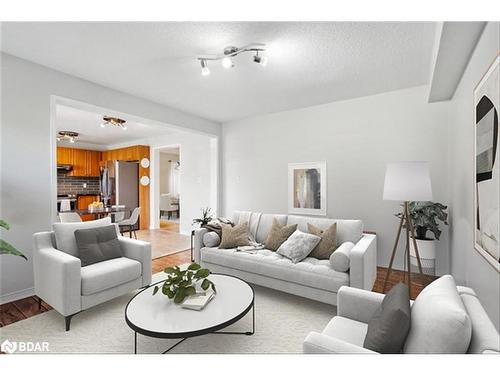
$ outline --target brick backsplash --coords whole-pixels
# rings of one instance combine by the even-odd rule
[[[57,195],[76,194],[94,194],[98,195],[100,193],[99,182],[99,177],[72,177],[58,174],[57,179]],[[87,183],[87,188],[83,188],[83,183]]]

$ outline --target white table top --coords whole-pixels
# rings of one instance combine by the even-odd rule
[[[250,285],[238,278],[226,275],[213,274],[208,277],[215,285],[217,292],[216,296],[207,305],[203,310],[199,311],[185,309],[175,303],[162,293],[161,288],[156,295],[152,296],[154,285],[144,290],[140,292],[130,300],[125,310],[127,324],[136,332],[152,337],[177,338],[196,336],[219,330],[241,319],[253,307],[254,293]],[[155,284],[161,286],[163,282]]]

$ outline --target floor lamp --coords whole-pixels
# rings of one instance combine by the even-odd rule
[[[415,237],[415,229],[409,211],[409,201],[428,201],[432,200],[432,192],[429,168],[428,162],[396,162],[387,164],[384,187],[383,199],[403,202],[403,208],[394,246],[391,256],[388,270],[385,279],[383,289],[383,293],[385,293],[389,277],[392,270],[393,264],[397,250],[399,241],[403,227],[406,231],[406,243],[404,257],[407,280],[409,291],[411,297],[411,284],[410,247],[410,240],[412,239],[420,275],[423,276],[421,263],[417,243]]]

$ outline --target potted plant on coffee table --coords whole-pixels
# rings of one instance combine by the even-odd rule
[[[438,220],[448,226],[447,219],[448,215],[445,211],[448,207],[438,202],[422,201],[424,202],[410,202],[409,205],[410,216],[415,230],[415,237],[422,266],[425,269],[435,269],[435,263],[436,253],[435,246],[435,241],[439,239],[442,232],[439,228]],[[418,262],[414,246],[413,241],[410,241],[410,259],[412,266],[418,266]],[[433,238],[427,236],[428,232],[433,234]]]

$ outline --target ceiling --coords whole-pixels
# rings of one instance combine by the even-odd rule
[[[2,23],[2,40],[1,49],[5,52],[93,82],[219,122],[224,122],[245,117],[303,107],[427,84],[430,76],[431,55],[435,36],[436,24],[425,22],[352,22],[291,22],[180,22],[28,23]],[[202,77],[196,55],[221,53],[224,47],[230,45],[240,46],[258,41],[267,45],[268,65],[263,67],[252,62],[251,55],[240,55],[235,59],[236,67],[227,71],[217,63],[210,63],[211,75]]]
[[[104,129],[99,125],[103,123],[102,118],[104,114],[100,114],[71,107],[62,105],[57,105],[56,110],[56,131],[66,130],[78,132],[79,135],[75,144],[63,141],[57,143],[61,146],[82,147],[92,149],[96,149],[105,150],[107,146],[136,141],[142,139],[153,137],[162,134],[168,134],[170,131],[158,126],[140,123],[126,119],[127,130],[124,130],[118,127],[108,125]]]

